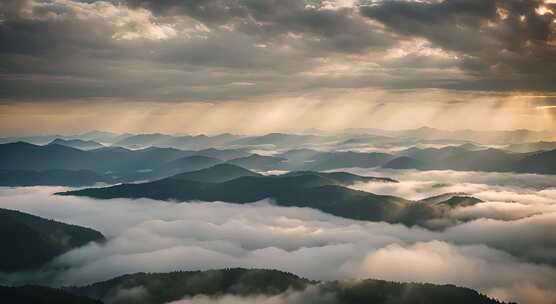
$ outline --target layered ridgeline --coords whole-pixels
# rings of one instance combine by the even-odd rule
[[[331,143],[339,145],[360,144],[372,144],[379,147],[405,146],[419,144],[460,144],[470,142],[488,145],[503,145],[524,144],[556,138],[556,134],[552,131],[533,131],[527,130],[493,131],[460,130],[450,131],[425,127],[415,129],[399,130],[363,129],[348,129],[336,132],[326,132],[319,130],[309,130],[304,134],[272,133],[252,136],[236,135],[227,133],[209,136],[205,135],[172,135],[156,133],[146,134],[121,134],[99,131],[93,131],[81,134],[69,135],[44,135],[25,137],[0,138],[0,142],[6,142],[23,141],[36,144],[46,144],[58,138],[68,140],[79,139],[133,148],[154,146],[184,149],[200,149],[233,145],[252,146],[271,145],[280,149],[320,145]]]
[[[197,170],[233,159],[248,156],[249,152],[239,149],[222,150],[212,149],[193,151],[186,151],[169,148],[150,148],[139,150],[132,150],[116,147],[108,147],[86,151],[58,144],[51,144],[42,146],[21,142],[0,145],[0,155],[4,156],[0,160],[0,186],[56,185],[79,186],[100,183],[114,183],[139,180],[151,180],[171,176],[181,172]]]
[[[67,181],[73,178],[59,179],[61,174],[72,175],[75,180],[84,180],[90,185],[97,183],[112,183],[153,180],[171,176],[183,172],[197,170],[224,163],[236,165],[257,171],[281,170],[290,171],[322,171],[353,167],[364,168],[376,168],[434,170],[451,170],[556,174],[556,150],[525,153],[513,153],[496,149],[485,149],[469,144],[453,147],[421,149],[413,148],[393,153],[365,153],[349,151],[320,151],[308,149],[289,150],[273,156],[251,154],[248,149],[209,149],[193,151],[154,147],[138,150],[131,150],[119,147],[109,147],[85,151],[58,144],[39,146],[21,142],[0,145],[0,154],[4,156],[0,161],[0,185],[73,185]]]
[[[524,153],[514,153],[497,149],[478,149],[473,145],[466,144],[459,146],[450,146],[442,148],[430,148],[424,149],[412,148],[389,154],[385,153],[332,152],[322,152],[311,150],[293,150],[275,156],[288,159],[288,168],[303,168],[313,170],[327,170],[353,167],[366,168],[379,167],[391,169],[447,170],[467,171],[504,172],[550,174],[556,174],[556,150]]]
[[[380,304],[413,304],[417,303],[438,304],[501,304],[497,300],[490,299],[470,289],[447,285],[440,285],[409,283],[398,283],[376,280],[367,280],[340,282],[320,282],[307,280],[291,274],[273,270],[226,269],[222,270],[163,273],[139,273],[125,276],[83,287],[66,288],[67,292],[96,299],[115,304],[124,303],[151,304],[159,304],[177,302],[181,300],[199,300],[199,304],[221,300],[217,303],[225,303],[225,299],[233,303],[258,303],[271,299],[273,303],[308,303],[353,304],[367,303]]]
[[[441,170],[472,171],[501,172],[531,173],[544,174],[556,174],[556,150],[525,153],[512,153],[497,149],[484,149],[478,150],[460,147],[433,148],[425,149],[412,148],[397,153],[397,157],[382,165],[383,168],[400,169]]]
[[[104,236],[99,232],[88,228],[66,224],[42,218],[17,211],[4,209],[0,209],[0,242],[4,245],[0,251],[0,272],[12,272],[35,269],[43,266],[56,257],[72,249],[85,245],[90,242],[100,242],[104,241]]]
[[[453,199],[449,204],[439,201],[430,202],[424,201],[416,202],[393,196],[378,195],[345,187],[360,182],[376,182],[395,183],[396,181],[388,178],[366,177],[343,172],[334,172],[328,173],[305,171],[293,172],[276,176],[264,176],[240,167],[228,164],[222,164],[206,169],[177,175],[152,182],[119,185],[101,188],[93,188],[57,193],[63,195],[87,196],[100,199],[123,198],[147,198],[182,202],[189,201],[220,201],[243,204],[256,202],[268,198],[281,206],[313,208],[334,215],[357,220],[380,221],[410,225],[426,225],[429,220],[444,217],[453,208],[459,207],[458,201],[468,203],[467,197],[446,197],[445,201]]]
[[[61,145],[78,149],[83,150],[90,150],[102,148],[105,146],[97,142],[91,140],[71,139],[65,139],[58,138],[49,143],[51,145]]]

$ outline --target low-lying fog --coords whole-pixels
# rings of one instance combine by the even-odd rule
[[[133,200],[123,199],[97,200],[80,197],[55,196],[51,193],[67,189],[56,187],[0,188],[0,208],[9,208],[60,221],[95,228],[110,238],[105,245],[91,244],[61,256],[49,267],[39,273],[24,273],[0,276],[0,283],[40,282],[55,285],[79,285],[107,279],[123,274],[143,271],[160,272],[236,267],[250,267],[280,269],[313,279],[375,278],[398,281],[420,281],[444,284],[448,283],[474,288],[501,300],[535,304],[556,302],[556,188],[548,188],[556,183],[556,177],[533,175],[439,171],[387,171],[355,170],[359,174],[386,176],[401,180],[399,184],[372,183],[357,185],[353,188],[380,194],[391,194],[414,200],[448,192],[464,192],[486,201],[477,205],[456,210],[453,218],[469,220],[442,231],[430,231],[423,228],[348,220],[309,209],[275,207],[268,201],[245,205],[222,203],[186,203],[178,204],[145,199]]]
[[[367,183],[354,185],[350,188],[377,194],[398,196],[413,200],[418,200],[446,193],[457,193],[466,194],[480,199],[486,202],[474,206],[457,209],[452,216],[462,219],[473,219],[486,218],[506,220],[512,220],[556,211],[556,176],[529,174],[522,174],[454,171],[445,170],[427,171],[410,170],[362,169],[344,169],[338,171],[347,171],[361,175],[391,177],[400,181],[399,183]]]

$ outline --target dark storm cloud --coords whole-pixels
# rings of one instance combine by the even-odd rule
[[[438,3],[420,3],[408,1],[374,1],[370,4],[353,1],[295,0],[224,0],[162,1],[140,0],[114,1],[36,0],[13,1],[0,2],[0,95],[4,100],[77,99],[92,97],[134,100],[237,100],[280,93],[317,92],[324,88],[383,88],[387,89],[438,88],[492,91],[510,87],[514,89],[552,91],[555,78],[554,24],[554,4],[546,4],[547,12],[541,15],[537,11],[541,2],[529,1],[446,1]]]
[[[438,2],[386,1],[365,6],[360,10],[363,15],[380,22],[397,33],[409,37],[421,37],[446,50],[455,52],[460,56],[459,67],[469,73],[478,77],[477,81],[466,83],[459,83],[453,88],[475,87],[481,89],[528,89],[553,91],[556,78],[556,50],[555,46],[556,36],[556,28],[554,22],[556,4],[549,4],[542,1],[498,0],[447,0]],[[544,7],[546,11],[541,11],[539,7]]]
[[[304,34],[309,35],[306,42],[313,47],[312,52],[319,53],[324,50],[329,51],[349,52],[350,53],[363,51],[371,47],[382,48],[390,46],[394,43],[392,36],[379,31],[354,14],[356,7],[340,7],[328,10],[334,1],[304,0],[228,0],[164,1],[130,0],[126,2],[133,6],[146,7],[158,13],[171,15],[184,14],[210,25],[218,25],[233,24],[239,30],[251,35],[259,36],[263,40],[275,38],[279,35],[290,33]]]
[[[314,67],[321,59],[338,52],[351,53],[371,48],[387,48],[395,42],[387,34],[375,32],[353,9],[323,10],[307,7],[299,1],[256,2],[234,3],[213,2],[206,8],[195,8],[200,2],[186,2],[179,15],[157,16],[140,7],[96,1],[83,2],[69,1],[4,2],[1,7],[2,19],[0,26],[0,52],[3,56],[0,66],[3,80],[0,86],[0,91],[4,97],[31,98],[127,97],[137,99],[159,99],[210,100],[243,98],[287,90],[299,90],[312,85],[309,77],[295,76]],[[236,86],[237,83],[257,83],[257,86]]]

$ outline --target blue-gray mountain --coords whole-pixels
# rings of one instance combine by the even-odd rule
[[[393,196],[378,195],[345,187],[360,182],[372,182],[395,183],[393,179],[361,176],[343,172],[333,172],[329,173],[306,171],[293,172],[277,176],[264,176],[234,165],[223,164],[195,172],[186,173],[148,183],[124,184],[102,188],[93,188],[57,193],[63,195],[87,196],[100,199],[123,198],[146,198],[184,202],[189,201],[222,201],[241,204],[256,202],[268,198],[273,200],[277,205],[293,207],[308,207],[338,216],[357,220],[380,221],[410,225],[427,225],[428,220],[445,217],[450,210],[459,206],[479,203],[481,200],[472,200],[466,197],[449,197],[443,202],[427,203],[426,201],[416,202]]]
[[[15,186],[38,185],[62,185],[73,186],[92,185],[96,183],[113,183],[139,181],[152,181],[185,172],[198,170],[222,163],[235,164],[254,171],[269,171],[273,170],[294,171],[304,170],[317,171],[334,170],[353,167],[364,168],[380,167],[394,169],[447,170],[556,174],[556,150],[521,153],[516,153],[498,149],[486,148],[469,143],[458,146],[451,146],[440,148],[411,148],[389,153],[344,151],[324,151],[304,148],[282,151],[271,156],[254,154],[247,148],[188,150],[169,148],[150,147],[137,150],[132,150],[120,147],[106,147],[89,150],[76,149],[66,145],[67,141],[58,140],[50,144],[42,146],[21,142],[0,144],[0,171],[0,185]],[[248,143],[265,144],[273,140],[282,145],[287,139],[295,142],[303,139],[316,140],[314,136],[275,134],[255,138],[249,137]],[[132,138],[175,138],[169,135],[154,134],[132,136]],[[217,138],[234,138],[230,143],[245,143],[246,138],[238,139],[231,135],[223,135]],[[382,137],[375,136],[370,139],[377,138],[383,141]]]

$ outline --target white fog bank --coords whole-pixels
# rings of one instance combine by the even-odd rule
[[[554,261],[556,254],[556,213],[544,213],[518,220],[507,221],[490,219],[479,219],[439,232],[384,223],[361,222],[335,217],[312,209],[276,207],[264,201],[255,204],[243,205],[223,203],[170,203],[145,199],[133,200],[122,199],[100,200],[78,197],[51,195],[65,188],[53,187],[31,187],[27,188],[0,188],[0,208],[14,209],[44,217],[97,229],[110,238],[105,245],[93,244],[72,251],[60,257],[46,270],[40,273],[20,274],[0,277],[2,283],[23,283],[42,279],[53,285],[79,285],[107,279],[123,274],[143,271],[160,272],[237,267],[271,268],[292,272],[311,279],[325,279],[374,278],[399,281],[420,281],[444,284],[449,283],[473,288],[503,300],[524,303],[553,303],[556,299],[556,269],[549,263],[542,263],[538,260]]]

